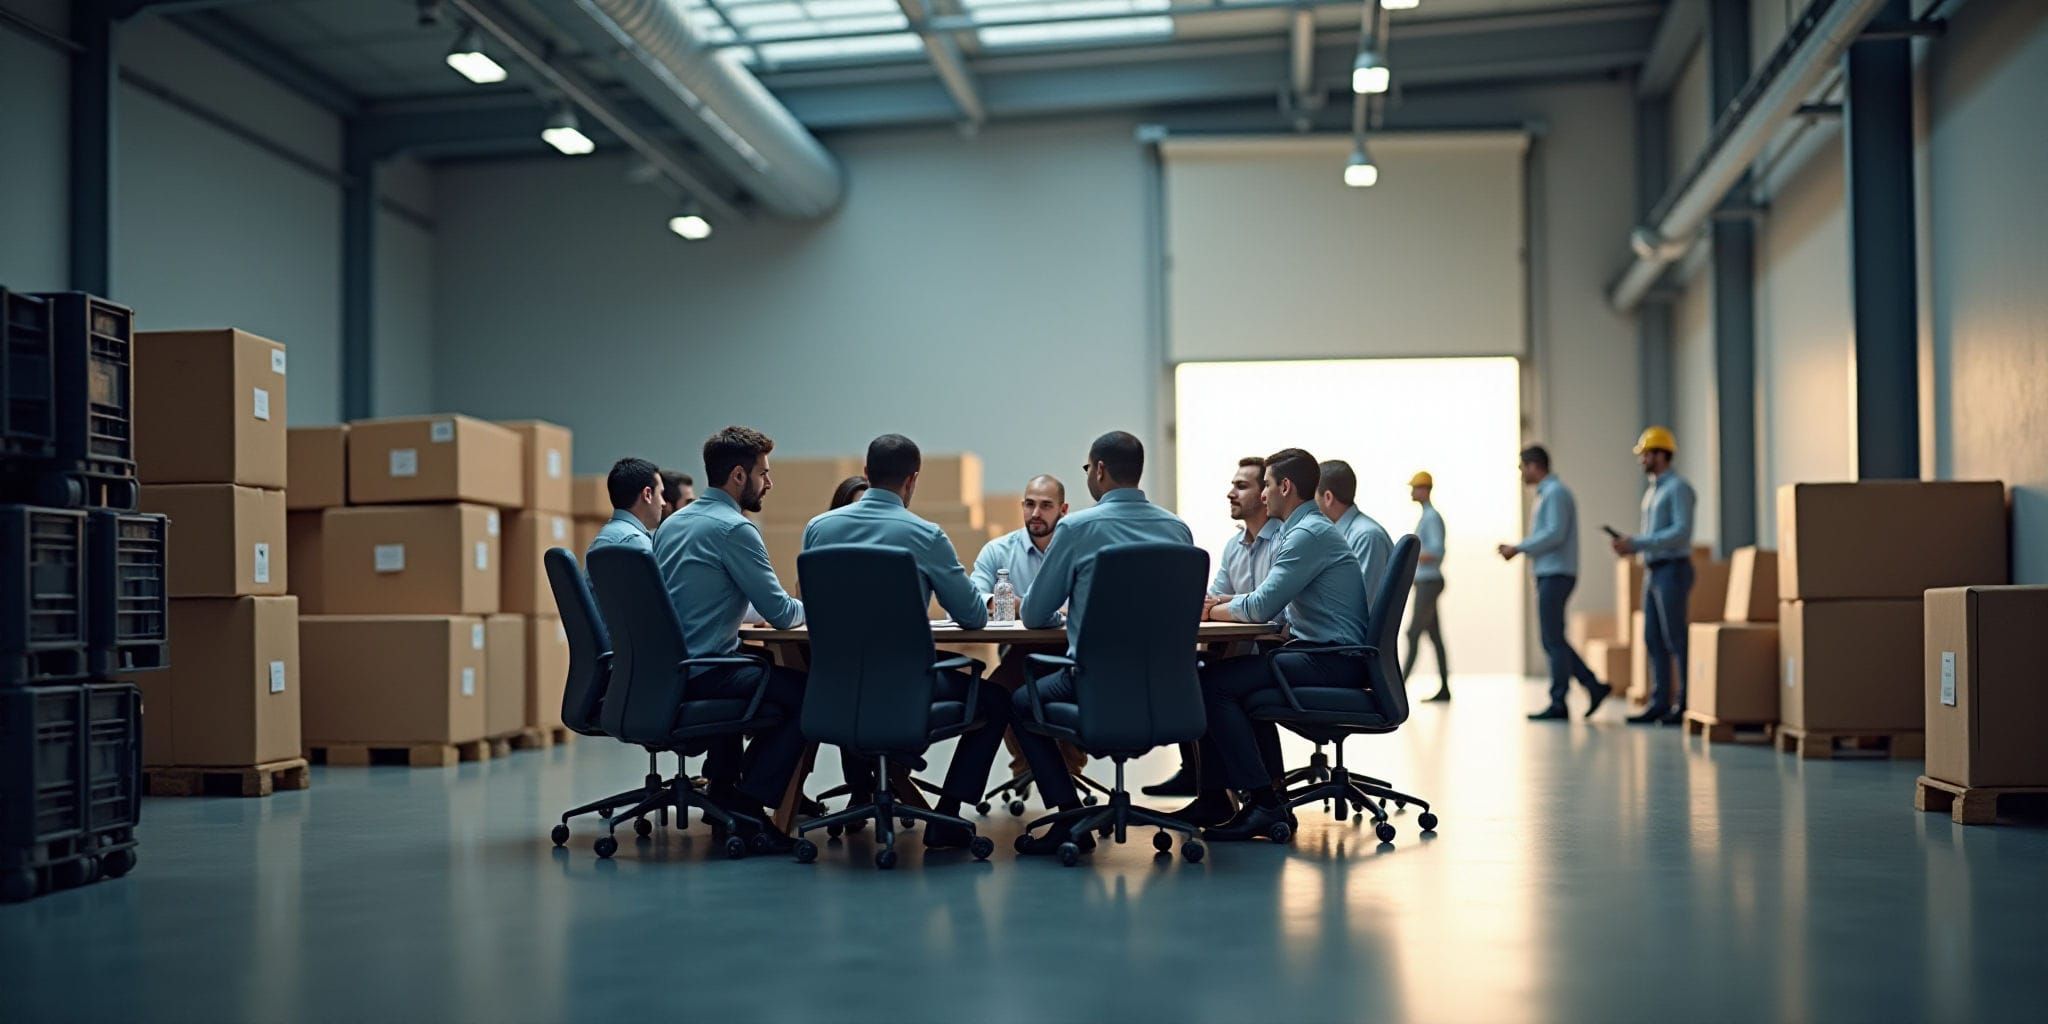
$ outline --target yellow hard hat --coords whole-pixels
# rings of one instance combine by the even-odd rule
[[[1433,487],[1433,476],[1427,471],[1419,471],[1410,478],[1409,487]]]
[[[1635,454],[1641,454],[1646,451],[1660,449],[1676,455],[1677,447],[1673,433],[1666,427],[1653,425],[1643,431],[1633,449]]]

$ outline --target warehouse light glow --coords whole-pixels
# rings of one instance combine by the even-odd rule
[[[543,140],[562,154],[572,156],[585,155],[594,151],[595,143],[581,131],[574,111],[565,105],[560,107],[550,117],[541,134]]]
[[[1360,52],[1355,61],[1352,76],[1352,91],[1359,95],[1382,94],[1390,90],[1391,70],[1383,65],[1376,54],[1369,50]]]
[[[506,69],[482,50],[480,33],[473,26],[459,36],[445,59],[448,65],[474,84],[492,84],[503,82],[507,77]]]
[[[672,217],[668,222],[669,229],[678,236],[689,241],[699,241],[710,237],[713,232],[710,222],[700,214],[688,212]]]

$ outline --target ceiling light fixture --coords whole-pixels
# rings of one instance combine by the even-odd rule
[[[1390,70],[1382,64],[1377,54],[1371,50],[1361,50],[1355,60],[1352,75],[1352,91],[1356,94],[1382,94],[1388,91],[1390,84]]]
[[[473,26],[460,33],[445,58],[448,65],[474,84],[492,84],[503,82],[507,77],[506,69],[483,51],[481,33]]]
[[[595,143],[580,130],[576,113],[567,103],[558,104],[550,116],[541,134],[543,140],[562,154],[572,156],[586,155],[594,151]]]
[[[1381,7],[1386,10],[1409,10],[1416,9],[1419,5],[1419,0],[1381,0]]]
[[[1345,185],[1352,188],[1369,188],[1377,183],[1380,172],[1367,153],[1363,142],[1361,139],[1356,145],[1344,171],[1343,178]]]
[[[698,207],[693,203],[686,206],[668,221],[668,227],[675,234],[687,241],[699,241],[709,238],[713,232],[712,225],[703,215]]]

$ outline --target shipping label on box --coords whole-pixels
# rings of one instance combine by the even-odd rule
[[[326,614],[488,614],[498,611],[500,582],[496,539],[485,532],[491,510],[473,504],[358,506],[327,511],[322,525],[323,579],[322,606]]]
[[[2048,652],[2048,586],[1989,586],[1930,590],[1925,597],[1924,642],[1927,661],[1921,686],[1926,724],[1926,773],[1931,777],[1967,787],[2025,787],[2048,786]]]
[[[513,431],[520,436],[522,469],[522,507],[526,509],[566,514],[576,511],[576,500],[566,468],[570,464],[573,441],[571,431],[559,425],[539,420],[501,421],[498,425]]]
[[[349,501],[358,504],[465,502],[495,507],[519,507],[522,499],[521,437],[512,430],[459,415],[365,420],[351,423],[347,449]]]
[[[283,596],[286,592],[289,566],[286,544],[286,516],[284,492],[225,484],[148,485],[141,489],[140,509],[169,516],[177,532],[166,573],[171,597]]]

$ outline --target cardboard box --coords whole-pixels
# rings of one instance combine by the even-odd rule
[[[287,538],[286,549],[291,572],[287,580],[287,592],[299,599],[299,611],[302,615],[325,614],[322,597],[323,575],[321,570],[323,559],[324,512],[319,511],[287,512],[286,521]]]
[[[1874,733],[1923,730],[1925,723],[1922,601],[1908,600],[1785,602],[1781,608],[1779,718],[1786,725],[1820,731],[1860,731]]]
[[[563,725],[561,714],[569,668],[569,645],[561,620],[552,616],[532,616],[527,619],[523,726],[552,729]]]
[[[1630,654],[1630,667],[1626,695],[1632,702],[1643,703],[1649,699],[1653,682],[1650,669],[1645,638],[1645,617],[1643,611],[1632,612],[1630,640],[1628,647]]]
[[[501,521],[499,511],[470,503],[414,506],[364,506],[327,510],[322,527],[322,607],[328,615],[410,614],[423,615],[488,614],[498,612],[501,595]]]
[[[299,621],[303,678],[303,742],[309,747],[332,743],[376,744],[459,743],[484,738],[487,685],[486,651],[475,642],[484,620],[474,616],[307,616]]]
[[[2042,670],[2048,659],[2048,586],[1940,588],[1925,594],[1923,703],[1926,726],[1926,773],[1934,778],[1969,787],[2048,786],[2048,677]]]
[[[511,429],[520,436],[522,447],[522,508],[568,514],[574,512],[571,477],[572,433],[568,428],[538,420],[500,421],[498,425]]]
[[[982,503],[986,525],[992,528],[1000,527],[1004,533],[1023,527],[1022,494],[1018,492],[985,493]]]
[[[586,554],[607,520],[577,519],[573,521],[574,543],[573,550],[580,563]]]
[[[284,596],[173,600],[170,604],[170,665],[165,670],[136,676],[145,696],[144,761],[151,765],[244,767],[300,757],[301,683],[297,599]]]
[[[1637,558],[1615,558],[1615,628],[1617,636],[1628,636],[1633,614],[1641,610],[1641,595],[1645,570]]]
[[[347,503],[347,425],[290,428],[287,433],[287,450],[291,485],[286,492],[287,508],[294,511],[344,507]]]
[[[528,618],[522,615],[500,614],[487,617],[482,626],[486,657],[485,682],[485,734],[491,737],[504,737],[519,731],[525,725],[528,645]]]
[[[1689,595],[1687,608],[1689,623],[1709,623],[1721,621],[1724,610],[1729,577],[1729,563],[1713,560],[1709,549],[1701,548],[1696,551],[1693,559],[1695,575],[1694,585]]]
[[[920,491],[914,498],[911,510],[919,516],[942,527],[950,534],[957,532],[985,533],[987,525],[985,510],[980,502],[966,504],[954,502],[948,503],[926,501]]]
[[[801,552],[804,527],[800,525],[763,524],[759,527],[772,565],[785,591],[794,596],[799,596],[800,586],[797,563],[798,556]]]
[[[287,486],[286,428],[287,418],[286,355],[284,345],[238,330],[138,332],[133,344],[134,446],[138,478],[145,483],[228,483],[275,489]]]
[[[169,555],[168,580],[170,597],[280,596],[286,594],[288,553],[284,492],[225,484],[147,485],[140,490],[141,511],[168,515],[175,527],[174,540]]]
[[[614,510],[609,497],[606,474],[575,476],[571,483],[570,513],[578,520],[593,520],[601,522],[608,519]]]
[[[515,509],[523,504],[523,470],[521,437],[510,429],[465,416],[446,415],[358,421],[351,423],[348,447],[348,496],[358,505],[418,502],[466,502]]]
[[[1617,638],[1615,618],[1612,613],[1573,612],[1569,615],[1567,627],[1567,638],[1573,649],[1583,653],[1595,640],[1613,640]]]
[[[1773,550],[1751,546],[1737,549],[1731,557],[1726,600],[1723,607],[1723,620],[1730,622],[1775,622],[1778,618],[1777,553]]]
[[[587,546],[579,547],[571,519],[566,514],[532,511],[521,511],[505,514],[503,542],[504,560],[501,584],[500,611],[526,615],[557,614],[558,610],[545,569],[544,556],[548,549],[558,547],[570,549],[580,559]]]
[[[1614,688],[1615,693],[1626,696],[1629,689],[1633,648],[1626,643],[1605,639],[1594,639],[1587,643],[1583,656],[1588,665],[1602,682]]]
[[[2009,576],[2005,486],[1996,482],[1879,481],[1858,483],[1784,485],[1778,491],[1779,587],[1782,600],[1917,599],[1928,589],[2007,583]]]
[[[1778,720],[1778,627],[1774,624],[1706,623],[1690,625],[1687,708],[1732,723],[1768,723]]]
[[[972,453],[938,455],[923,453],[917,489],[917,497],[926,502],[952,504],[980,505],[983,501],[984,475],[982,460]]]
[[[764,500],[761,518],[764,522],[800,525],[828,509],[833,492],[847,477],[863,474],[861,458],[832,457],[820,458],[782,458],[771,453],[769,457],[770,476],[773,486]],[[712,485],[710,481],[700,481],[698,488],[700,493]]]

